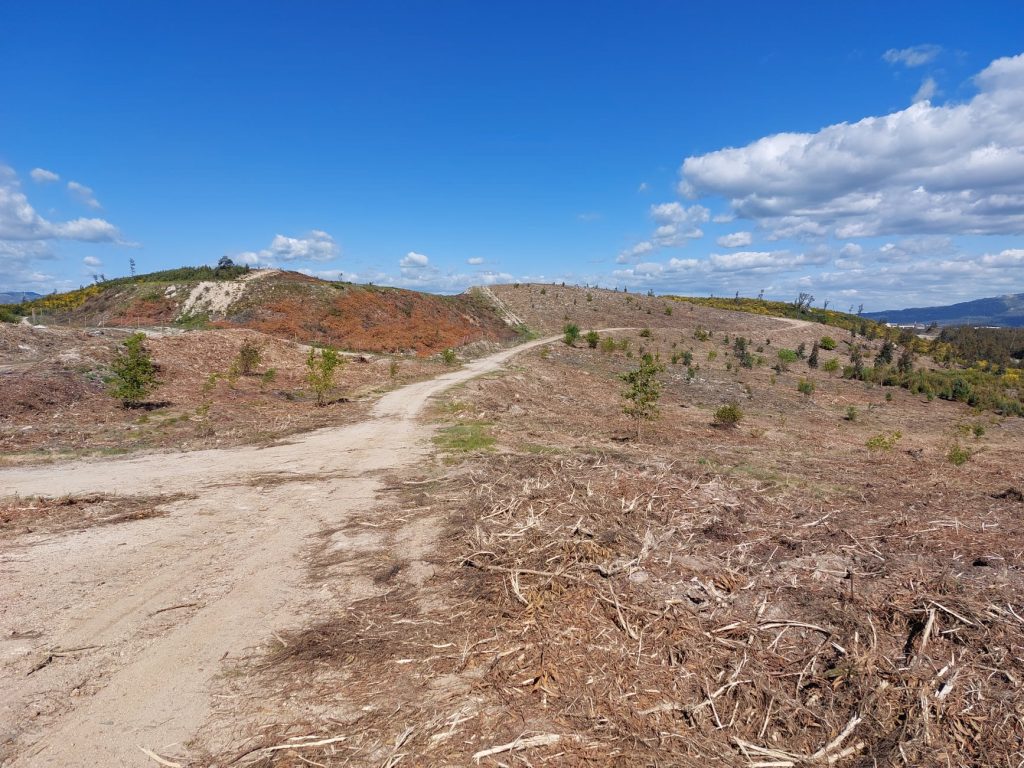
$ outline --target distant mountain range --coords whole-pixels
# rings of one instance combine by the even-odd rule
[[[38,298],[42,295],[34,292],[18,292],[0,292],[0,304],[16,304],[28,300]]]
[[[1024,327],[1024,293],[981,299],[949,305],[863,313],[869,319],[903,325],[908,325],[916,323],[927,324],[935,323],[941,326],[958,325],[1015,327]]]

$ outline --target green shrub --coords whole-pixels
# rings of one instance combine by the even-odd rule
[[[851,422],[855,422],[858,417],[858,412],[855,406],[851,405],[847,407],[845,419]]]
[[[605,336],[600,341],[599,345],[601,353],[608,355],[612,353],[616,350],[616,344],[615,339],[609,336]]]
[[[584,339],[590,349],[596,349],[601,338],[598,332],[592,330],[584,335]]]
[[[276,368],[269,368],[261,375],[260,380],[261,386],[266,386],[272,384],[276,379],[277,373]]]
[[[575,323],[567,323],[563,329],[563,340],[566,345],[573,346],[580,336],[580,329]]]
[[[645,327],[639,332],[639,336],[643,338],[652,338],[652,332],[650,328]]]
[[[641,357],[639,366],[636,370],[625,373],[619,377],[629,386],[621,393],[624,400],[623,412],[636,420],[637,430],[637,439],[641,439],[641,422],[655,419],[658,414],[657,403],[661,394],[661,384],[656,377],[665,367],[648,354]]]
[[[871,450],[875,451],[890,450],[895,446],[902,436],[899,430],[887,433],[883,432],[873,436],[866,441],[866,446]]]
[[[457,355],[453,348],[446,348],[441,353],[441,357],[444,364],[448,366],[453,366],[457,361]]]
[[[785,366],[796,361],[799,357],[798,353],[795,350],[784,348],[778,350],[777,354],[779,362],[785,371]]]
[[[262,360],[262,350],[260,346],[255,343],[250,341],[245,341],[241,346],[232,367],[236,369],[238,375],[247,375],[252,373],[258,367]]]
[[[707,355],[709,361],[712,361],[716,359],[718,354],[716,350],[710,350]]]
[[[961,466],[969,461],[972,455],[971,450],[958,444],[954,444],[949,450],[946,455],[947,461],[955,466]]]
[[[809,397],[815,392],[815,383],[811,380],[801,378],[797,387],[798,391],[807,397]]]
[[[693,335],[696,340],[701,341],[706,341],[710,338],[708,331],[698,326],[694,331]]]
[[[109,391],[112,396],[120,400],[125,408],[139,405],[156,384],[156,367],[144,346],[145,334],[140,332],[130,336],[125,340],[123,349],[119,351],[111,365],[112,375],[108,382]]]
[[[836,349],[837,343],[835,339],[829,336],[822,336],[818,343],[820,347],[828,351],[832,351]]]
[[[326,396],[333,386],[334,382],[334,377],[338,368],[343,367],[345,361],[334,348],[326,347],[318,351],[311,347],[306,363],[307,367],[307,380],[316,395],[316,404],[323,407],[326,403]]]
[[[836,372],[840,369],[840,364],[838,358],[831,358],[823,364],[823,370],[831,374]]]
[[[714,423],[718,426],[726,428],[733,428],[743,419],[744,415],[738,404],[731,403],[722,406],[717,409],[714,414]]]

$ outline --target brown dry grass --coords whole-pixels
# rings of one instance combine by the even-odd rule
[[[394,515],[444,514],[449,529],[433,559],[437,574],[421,587],[382,577],[380,594],[323,619],[319,626],[281,636],[285,645],[254,661],[253,680],[261,694],[262,729],[222,762],[272,766],[472,764],[543,765],[1017,765],[1024,757],[1024,594],[1019,562],[1024,549],[1020,420],[990,420],[970,462],[955,470],[944,458],[950,440],[966,440],[958,427],[983,417],[958,404],[936,402],[835,379],[796,362],[790,372],[730,369],[719,327],[707,343],[664,331],[630,341],[666,355],[685,344],[702,366],[693,381],[669,365],[661,417],[641,443],[629,438],[631,426],[620,413],[618,374],[636,360],[560,344],[524,355],[509,375],[474,382],[451,395],[440,416],[490,425],[500,450],[449,458],[436,466],[429,490],[401,494]],[[736,399],[747,413],[736,431],[711,426],[715,406]],[[870,452],[864,442],[882,429],[904,433],[893,451]],[[814,339],[821,327],[773,332],[773,346]],[[811,399],[796,392],[800,376],[819,384]],[[842,419],[848,403],[863,409],[857,422]],[[341,740],[304,748],[295,737]],[[380,574],[401,573],[401,564],[380,562]],[[273,722],[275,707],[295,714]],[[323,707],[295,707],[297,698]],[[747,321],[734,318],[732,335]]]
[[[338,346],[343,348],[379,352],[413,352],[421,357],[435,354],[447,348],[456,348],[479,341],[504,342],[515,340],[516,334],[488,310],[484,310],[466,297],[442,297],[390,289],[369,290],[364,288],[351,288],[327,297],[316,297],[312,307],[310,295],[280,297],[255,310],[253,317],[229,323],[240,324],[277,337]]]

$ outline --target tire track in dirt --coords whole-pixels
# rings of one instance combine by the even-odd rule
[[[169,514],[132,523],[22,541],[0,553],[0,690],[0,764],[7,766],[152,766],[142,747],[164,755],[181,754],[210,711],[210,681],[223,669],[220,662],[258,644],[278,627],[303,621],[299,607],[310,597],[302,556],[318,531],[341,527],[355,514],[371,508],[380,484],[376,474],[412,463],[427,453],[432,429],[415,421],[428,399],[450,387],[496,369],[520,351],[557,340],[548,337],[471,362],[445,375],[398,389],[379,399],[368,421],[346,427],[322,429],[276,445],[153,455],[0,471],[0,493],[50,496],[99,492],[148,496],[186,491],[195,497],[168,505]],[[36,659],[52,659],[30,675]],[[86,649],[70,655],[52,654],[63,649]]]
[[[376,403],[367,422],[319,430],[274,445],[152,455],[0,470],[0,494],[57,496],[100,492],[142,496],[188,492],[193,498],[168,505],[169,514],[131,523],[27,540],[0,551],[0,760],[2,766],[152,766],[142,747],[163,755],[186,754],[189,741],[211,712],[211,681],[224,669],[221,663],[272,636],[275,628],[303,623],[302,605],[313,598],[302,558],[320,531],[339,528],[373,508],[382,472],[411,464],[427,453],[432,429],[415,421],[427,401],[450,387],[495,370],[518,352],[559,340],[550,336],[477,360],[455,371],[387,393]],[[52,660],[30,675],[25,673],[48,655]],[[86,649],[69,655],[52,655],[62,649]]]

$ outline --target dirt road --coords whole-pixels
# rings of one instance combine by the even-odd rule
[[[223,670],[222,662],[271,636],[276,628],[302,621],[302,606],[315,598],[305,578],[303,557],[316,533],[341,527],[350,516],[373,505],[380,473],[414,462],[428,451],[431,429],[415,420],[428,399],[449,387],[495,369],[521,350],[552,341],[545,338],[477,360],[451,373],[393,391],[380,399],[367,422],[300,435],[281,445],[154,455],[0,471],[0,495],[60,495],[99,492],[144,496],[186,494],[192,497],[159,506],[162,514],[123,525],[101,526],[59,535],[22,537],[0,548],[0,766],[152,766],[158,764],[144,750],[163,756],[188,754],[187,742],[207,718],[211,705],[211,680]]]

